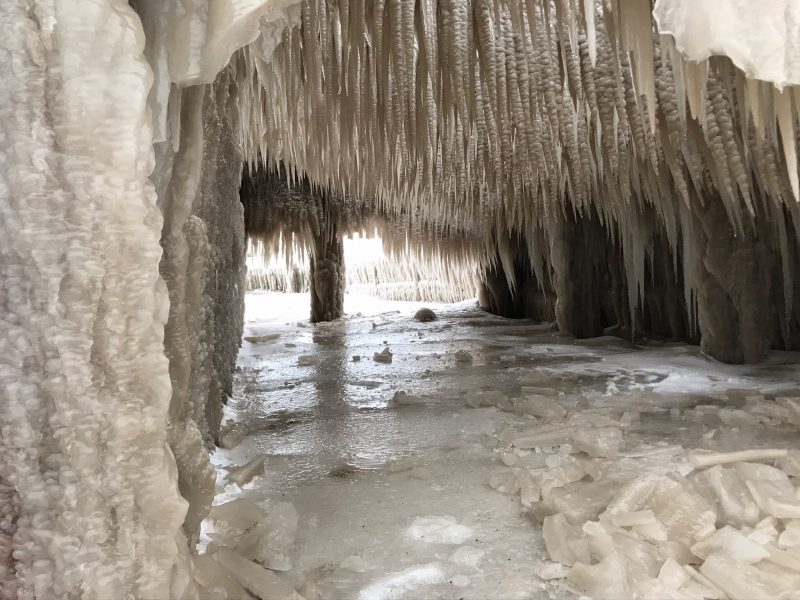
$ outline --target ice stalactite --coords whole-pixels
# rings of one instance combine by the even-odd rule
[[[12,0],[0,6],[0,72],[5,83],[0,91],[0,164],[0,206],[3,234],[0,238],[0,377],[2,384],[0,453],[3,502],[17,513],[3,516],[3,597],[48,598],[72,596],[165,598],[181,596],[190,579],[181,527],[188,505],[178,492],[175,460],[166,439],[171,385],[163,348],[169,296],[158,271],[162,218],[149,174],[152,169],[152,131],[146,101],[153,75],[143,55],[144,37],[138,17],[124,1],[22,2]]]
[[[409,215],[388,213],[364,201],[314,187],[305,179],[293,182],[281,164],[245,172],[241,193],[245,216],[245,229],[251,244],[251,253],[258,266],[248,272],[248,286],[285,291],[313,291],[311,271],[299,267],[302,262],[315,263],[317,257],[333,253],[335,263],[325,262],[341,279],[340,284],[386,299],[418,301],[458,301],[474,297],[474,278],[484,261],[484,242],[473,235],[451,236],[421,226],[411,235]],[[360,263],[352,270],[343,270],[338,246],[333,239],[356,234],[366,237],[379,236],[386,257],[372,263]],[[265,258],[282,257],[285,261],[285,268],[267,269]],[[312,299],[312,316],[318,312],[314,307],[318,299]],[[330,296],[337,299],[339,291]]]
[[[314,185],[404,218],[413,234],[430,229],[443,237],[476,236],[488,241],[481,264],[493,266],[499,258],[511,295],[521,288],[503,251],[503,241],[520,235],[528,248],[548,248],[538,269],[553,278],[558,322],[565,331],[582,336],[603,333],[605,297],[612,295],[617,331],[626,335],[666,329],[652,320],[665,311],[643,305],[654,297],[652,270],[656,236],[666,247],[674,269],[660,268],[659,285],[668,285],[685,304],[672,315],[671,335],[692,340],[699,320],[701,335],[709,315],[693,305],[703,282],[677,263],[702,263],[709,247],[691,243],[703,205],[718,197],[735,236],[763,227],[757,221],[781,220],[783,230],[796,229],[798,174],[796,147],[798,105],[794,88],[780,92],[737,69],[736,57],[702,56],[703,63],[688,62],[678,28],[657,31],[648,0],[594,2],[483,0],[461,3],[415,0],[411,9],[382,2],[369,11],[363,2],[328,2],[304,1],[302,23],[285,31],[272,56],[272,66],[239,81],[253,118],[242,122],[245,157],[252,165],[280,158],[295,180],[306,177]],[[784,295],[794,288],[787,241],[795,236],[767,236],[769,270],[778,272]],[[690,15],[687,3],[661,1],[660,22],[684,23],[711,13],[706,3]],[[758,23],[785,18],[784,33],[797,26],[794,13],[775,0]],[[759,361],[771,345],[740,337],[735,355]],[[778,41],[788,73],[794,68],[793,42],[785,34]],[[723,358],[729,351],[708,338],[705,345],[710,354]],[[730,30],[729,24],[706,21],[694,23],[686,31],[707,26]],[[593,267],[576,263],[609,254],[611,261]],[[792,300],[783,302],[784,313],[796,315],[800,307]],[[238,54],[244,64],[255,62],[250,48]],[[750,151],[753,126],[761,148]],[[586,243],[585,226],[599,233]],[[678,325],[684,311],[688,327]],[[780,86],[792,80],[772,78]]]

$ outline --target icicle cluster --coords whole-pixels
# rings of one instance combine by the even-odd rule
[[[321,236],[326,228],[331,228],[343,236],[359,235],[365,238],[380,237],[387,259],[346,273],[348,285],[366,285],[367,292],[388,299],[443,301],[459,301],[474,295],[474,276],[488,263],[485,243],[464,231],[459,235],[444,236],[425,224],[413,235],[409,234],[407,217],[402,214],[385,213],[369,203],[334,192],[315,189],[305,179],[290,185],[282,178],[287,175],[281,170],[260,169],[245,176],[240,195],[245,208],[245,228],[249,239],[251,268],[248,272],[248,286],[252,289],[267,289],[285,291],[305,291],[308,287],[307,267],[310,248],[315,238]],[[280,257],[285,266],[281,269],[268,269],[266,258]],[[394,282],[417,282],[400,290],[389,289]]]
[[[249,46],[234,58],[243,105],[251,117],[242,121],[244,150],[249,163],[280,161],[289,166],[292,178],[307,177],[317,186],[368,201],[384,213],[402,216],[412,237],[427,228],[446,236],[466,232],[484,239],[490,256],[513,234],[524,236],[539,281],[555,281],[564,274],[554,273],[563,244],[559,223],[596,215],[610,241],[621,248],[627,300],[631,314],[640,306],[658,236],[667,240],[674,267],[684,278],[686,309],[691,313],[707,273],[692,266],[704,256],[695,236],[706,204],[721,202],[735,238],[755,230],[757,221],[780,224],[769,239],[785,273],[783,305],[791,307],[793,243],[788,241],[798,220],[797,120],[800,95],[794,88],[781,92],[768,83],[748,79],[724,57],[689,64],[677,50],[671,37],[657,35],[647,0],[417,0],[413,1],[307,0],[302,3],[300,25],[286,29],[268,64]]]

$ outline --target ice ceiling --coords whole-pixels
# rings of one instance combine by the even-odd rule
[[[795,346],[798,328],[797,207],[798,12],[794,2],[623,0],[264,1],[256,0],[6,0],[0,4],[0,266],[0,381],[3,391],[0,446],[0,582],[3,597],[188,598],[196,594],[189,549],[213,496],[214,481],[206,450],[215,433],[241,334],[245,235],[238,191],[244,163],[269,170],[280,161],[319,189],[347,194],[404,220],[410,232],[433,231],[441,240],[463,231],[483,243],[486,268],[500,267],[510,290],[518,284],[514,262],[527,255],[531,280],[557,298],[554,316],[563,330],[581,333],[581,311],[592,305],[592,286],[612,274],[622,314],[655,322],[676,320],[669,333],[688,338],[698,326],[705,349],[727,360],[758,360],[771,346]],[[654,33],[653,10],[663,33]]]

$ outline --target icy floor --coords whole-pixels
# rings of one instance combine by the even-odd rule
[[[279,519],[285,535],[274,534],[265,562],[305,598],[382,600],[398,598],[453,599],[570,598],[581,592],[596,596],[622,593],[613,579],[597,585],[594,574],[575,571],[569,580],[540,578],[568,572],[552,563],[542,535],[542,517],[561,512],[573,523],[596,520],[616,492],[641,473],[689,475],[693,469],[686,452],[705,449],[717,452],[761,448],[796,449],[800,446],[793,400],[778,404],[774,400],[798,395],[798,354],[775,353],[767,364],[755,367],[724,366],[701,355],[697,347],[655,343],[640,349],[614,337],[579,342],[541,325],[493,317],[468,304],[435,306],[438,320],[421,324],[411,318],[419,305],[354,297],[346,298],[346,318],[331,324],[308,325],[306,295],[254,294],[247,297],[245,332],[233,398],[227,410],[221,448],[213,457],[221,472],[216,505],[243,497]],[[588,543],[591,556],[570,541],[567,553],[551,535],[549,549],[565,563],[605,561],[604,571],[613,571],[612,548],[600,551],[604,538],[585,525],[577,545]],[[264,471],[242,487],[226,481],[226,468],[247,463],[266,456]],[[625,518],[653,525],[641,502],[614,519],[625,536],[636,528],[623,529]],[[569,538],[571,525],[549,519],[560,540]],[[681,595],[653,592],[655,597],[701,597],[710,586]],[[390,347],[392,363],[377,363],[372,356]],[[640,595],[629,567],[625,594]],[[659,556],[648,577],[656,577],[666,556]],[[598,509],[581,492],[606,500]],[[711,534],[691,530],[692,543]],[[671,540],[682,533],[666,522]],[[292,543],[294,512],[297,516],[296,540]],[[218,524],[217,543],[227,534]],[[399,390],[408,396],[392,402]],[[753,409],[769,404],[782,409]],[[777,522],[777,535],[788,522]],[[205,528],[214,539],[214,525]]]

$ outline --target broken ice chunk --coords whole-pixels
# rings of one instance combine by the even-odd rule
[[[262,600],[304,600],[301,596],[275,574],[231,550],[223,548],[218,552],[218,560],[221,566],[233,575],[242,586]]]
[[[789,576],[780,577],[773,573],[768,573],[751,564],[747,564],[719,554],[712,554],[704,562],[698,571],[733,600],[770,600],[780,597],[784,593],[797,591],[798,578]]]
[[[492,475],[489,481],[490,486],[501,493],[508,494],[513,494],[520,490],[520,485],[516,476],[511,472],[503,472]]]
[[[539,486],[533,479],[527,471],[523,471],[518,478],[520,486],[520,496],[521,504],[528,509],[540,500],[541,490]]]
[[[228,472],[228,479],[241,487],[248,483],[255,477],[263,473],[266,456],[260,456],[250,461],[243,465],[231,467]]]
[[[545,387],[523,386],[521,388],[521,396],[526,397],[532,395],[537,395],[550,397],[554,397],[558,395],[557,390],[553,388]]]
[[[645,510],[641,511],[636,511],[619,513],[612,516],[612,524],[619,527],[630,527],[653,524],[657,522],[655,516],[651,510]]]
[[[402,390],[399,390],[394,393],[392,400],[392,404],[398,406],[408,406],[415,405],[424,404],[424,400],[418,397],[409,395],[408,393]]]
[[[622,442],[622,430],[612,427],[601,427],[594,429],[579,429],[573,432],[572,440],[575,446],[592,457],[616,457]]]
[[[474,531],[470,528],[460,524],[451,516],[425,516],[416,518],[408,530],[408,535],[413,538],[428,543],[453,544],[461,544],[472,538]]]
[[[676,474],[670,476],[659,476],[655,488],[643,508],[650,508],[657,518],[665,527],[668,533],[674,557],[681,557],[687,561],[691,558],[689,547],[695,543],[697,534],[704,531],[715,531],[716,513],[706,500],[695,491],[690,482]]]
[[[566,520],[565,515],[559,514],[546,517],[543,522],[542,532],[547,550],[551,559],[567,566],[571,566],[577,562],[590,563],[590,557],[588,540],[581,526],[572,525]]]
[[[619,482],[609,479],[603,479],[588,483],[581,481],[551,490],[549,496],[534,507],[533,516],[540,520],[549,515],[562,513],[571,524],[581,524],[587,520],[594,519],[603,511],[619,486]]]
[[[786,519],[796,519],[800,518],[800,501],[791,496],[782,495],[774,484],[761,482],[745,481],[746,484],[757,504],[764,512],[777,518]]]
[[[540,395],[531,394],[533,395],[527,395],[521,400],[514,402],[514,411],[519,414],[526,414],[545,419],[550,419],[563,418],[566,414],[566,410],[552,398]]]
[[[221,430],[219,435],[220,443],[220,447],[228,449],[233,448],[240,444],[247,435],[249,431],[249,428],[247,424],[240,422],[227,423]]]
[[[302,355],[298,357],[298,366],[313,366],[319,364],[319,358],[315,355]]]
[[[784,549],[800,546],[800,520],[790,520],[785,524],[785,528],[778,539],[778,545]]]
[[[678,589],[690,579],[690,575],[684,570],[682,566],[669,557],[660,568],[657,579],[664,584],[667,588]]]
[[[235,578],[217,562],[216,553],[212,554],[202,554],[193,557],[194,573],[194,579],[201,587],[201,597],[242,598],[247,597],[247,593]],[[216,595],[221,590],[225,595]]]
[[[646,504],[652,495],[660,478],[659,474],[653,473],[646,473],[631,481],[621,488],[616,494],[613,499],[608,505],[606,513],[612,517],[617,514],[635,511]]]
[[[757,449],[723,453],[704,452],[700,451],[690,454],[690,461],[694,466],[699,467],[737,462],[770,460],[780,458],[786,456],[788,450],[782,449]]]
[[[572,436],[572,428],[568,427],[551,425],[551,426],[540,427],[532,431],[513,436],[512,442],[515,447],[522,449],[547,448],[560,446],[563,444],[570,443]]]
[[[760,510],[753,500],[749,491],[735,469],[717,465],[694,476],[693,481],[698,485],[705,485],[714,494],[721,521],[729,523],[735,527],[746,525],[752,526],[759,520]]]
[[[718,413],[718,417],[722,422],[731,427],[745,427],[754,425],[758,423],[759,419],[744,410],[736,409],[721,408]]]
[[[252,527],[266,518],[266,511],[258,505],[246,498],[240,497],[228,502],[218,505],[212,507],[209,516],[212,520],[218,521],[231,530],[241,532]]]
[[[656,521],[652,523],[634,526],[633,530],[642,537],[654,543],[662,543],[668,541],[668,533],[663,524],[656,520]]]
[[[466,363],[472,362],[473,358],[470,353],[462,349],[455,351],[454,356],[457,362]]]
[[[730,526],[725,526],[710,537],[693,545],[691,549],[692,553],[699,558],[704,559],[708,558],[711,554],[718,553],[732,559],[748,563],[755,563],[769,556],[768,552],[760,545]]]
[[[535,569],[536,575],[541,579],[547,581],[555,579],[562,579],[567,577],[570,571],[569,567],[557,562],[556,562],[542,564]]]
[[[735,467],[736,471],[745,482],[759,508],[766,513],[778,518],[800,518],[800,502],[794,496],[794,487],[786,474],[779,469],[766,465],[755,463],[737,463]]]
[[[628,584],[624,559],[619,554],[614,552],[595,565],[591,565],[581,562],[576,562],[568,575],[568,580],[582,592],[595,600],[618,600],[622,598],[631,598],[632,594]]]
[[[280,502],[270,506],[266,517],[259,527],[260,536],[255,553],[255,558],[265,566],[270,569],[278,571],[289,571],[292,567],[290,555],[295,541],[298,524],[298,514],[293,504],[289,502]]]
[[[474,408],[482,407],[497,406],[502,404],[505,402],[509,402],[507,396],[502,392],[494,390],[483,391],[479,390],[471,390],[467,395],[466,402],[467,406]]]
[[[375,352],[373,356],[373,361],[380,363],[388,364],[392,363],[393,356],[388,346],[380,352]]]
[[[585,472],[578,463],[568,463],[557,467],[549,469],[543,473],[537,475],[536,479],[541,488],[542,496],[546,498],[549,497],[552,490],[583,479]]]
[[[782,470],[788,475],[796,478],[800,478],[800,451],[796,450],[787,451],[787,455],[776,461],[776,466]]]
[[[616,549],[616,545],[614,539],[606,528],[598,521],[587,521],[582,526],[583,531],[586,535],[590,550],[590,554],[594,559],[601,560],[613,553]]]

